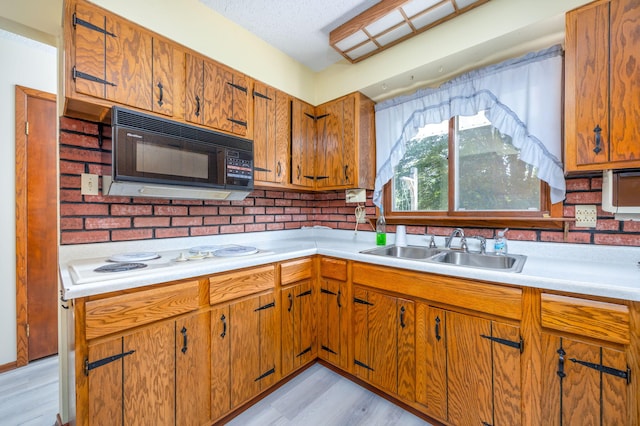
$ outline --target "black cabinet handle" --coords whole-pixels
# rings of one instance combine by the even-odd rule
[[[558,369],[556,374],[562,379],[566,376],[564,369],[565,358],[563,357],[567,354],[561,346],[557,351],[558,355],[559,355],[558,362]]]
[[[440,326],[441,321],[439,317],[436,317],[435,322],[435,336],[437,341],[441,341]]]
[[[337,294],[337,304],[338,308],[341,308],[342,307],[341,300],[341,291],[339,290]]]
[[[601,137],[601,132],[602,130],[599,125],[596,125],[596,126],[593,131],[594,131],[595,139],[595,148],[594,146],[593,152],[597,154],[601,152],[602,151],[601,146],[602,142]]]
[[[297,165],[297,180],[299,180],[301,175],[301,170],[300,165]]]
[[[346,165],[344,167],[344,177],[345,181],[349,181],[348,171],[348,167],[350,166]]]
[[[223,325],[223,330],[220,336],[221,338],[225,338],[227,330],[227,326],[226,319],[225,315],[223,314],[220,319]]]
[[[182,327],[181,332],[183,336],[183,346],[181,350],[184,355],[187,351],[188,346],[187,343],[187,330],[183,325],[183,329]]]
[[[158,82],[157,86],[159,89],[159,97],[158,102],[157,102],[159,106],[162,106],[164,102],[163,101],[163,86],[161,82]]]
[[[282,168],[281,163],[282,162],[278,161],[276,169],[277,176],[280,177],[282,172]]]
[[[291,312],[293,304],[293,298],[291,294],[291,293],[288,294],[289,306],[287,310],[289,312]]]
[[[404,306],[402,306],[400,310],[400,326],[404,329],[406,325],[405,320],[405,316],[406,310]]]
[[[199,95],[195,97],[196,103],[196,109],[195,113],[196,117],[199,117],[200,113],[201,106],[200,101]]]

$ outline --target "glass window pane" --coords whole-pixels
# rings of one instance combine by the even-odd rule
[[[511,138],[500,133],[486,118],[483,111],[477,115],[470,117],[458,117],[456,127],[455,147],[457,155],[455,209],[459,211],[499,210],[504,211],[515,211],[540,210],[540,182],[536,175],[536,169],[520,160],[518,151],[511,143]]]
[[[438,124],[428,125],[421,129],[417,136],[406,144],[406,152],[403,158],[395,169],[392,190],[392,211],[448,211],[448,120]]]

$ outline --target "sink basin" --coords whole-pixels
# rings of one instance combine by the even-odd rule
[[[383,247],[379,247],[362,251],[360,253],[400,258],[411,259],[416,259],[423,260],[433,256],[443,251],[443,249],[420,246],[387,246]]]
[[[484,254],[453,251],[446,251],[432,257],[430,260],[434,262],[444,263],[453,265],[480,268],[513,272],[521,272],[527,257],[523,255],[514,255],[510,254],[504,255]]]

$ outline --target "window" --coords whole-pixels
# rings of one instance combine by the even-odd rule
[[[390,216],[409,215],[433,216],[460,215],[504,216],[541,215],[541,210],[548,210],[544,195],[546,186],[536,176],[537,168],[520,160],[518,151],[511,143],[511,138],[499,132],[485,116],[485,110],[473,116],[459,116],[443,122],[422,127],[414,138],[407,142],[405,154],[395,168],[388,199],[385,204],[391,207],[386,209]]]

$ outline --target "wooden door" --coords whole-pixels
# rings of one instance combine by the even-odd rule
[[[211,415],[211,419],[217,419],[228,413],[231,409],[231,370],[230,309],[228,304],[215,308],[211,312]]]
[[[122,104],[148,110],[152,110],[152,71],[153,59],[151,35],[137,26],[112,14],[107,21],[106,27],[108,32],[116,35],[112,37],[106,37],[106,80],[114,84],[106,84],[106,98]]]
[[[288,173],[287,160],[289,149],[290,132],[289,105],[289,97],[284,93],[259,82],[255,82],[253,93],[254,107],[254,124],[253,129],[254,151],[254,164],[255,168],[254,177],[256,181],[283,184],[287,183],[287,178]]]
[[[211,321],[209,312],[187,316],[176,321],[175,334],[176,345],[175,349],[176,365],[175,375],[176,379],[176,424],[197,426],[205,424],[211,419],[211,412],[210,408],[211,400],[211,364],[209,360],[209,350],[211,338],[210,325]]]
[[[204,60],[200,57],[186,52],[185,57],[186,80],[185,95],[185,119],[190,122],[198,124],[203,124],[204,80]]]
[[[368,326],[369,330],[368,337],[369,363],[370,370],[369,379],[374,385],[393,393],[397,393],[398,375],[397,369],[398,363],[398,333],[399,321],[397,303],[397,298],[373,291],[368,291]]]
[[[275,303],[275,293],[272,291],[259,297],[259,307],[257,312],[259,319],[260,357],[259,374],[254,378],[260,387],[261,392],[277,382],[281,376],[280,365],[280,361],[281,357],[280,353],[279,326],[279,320]]]
[[[315,306],[311,280],[306,280],[290,286],[281,290],[282,322],[281,332],[282,346],[282,375],[286,375],[315,358],[316,353],[315,348]]]
[[[491,326],[492,346],[493,376],[493,395],[494,425],[514,425],[522,422],[521,405],[522,400],[521,379],[521,348],[515,345],[524,344],[520,341],[521,336],[519,327],[493,321]]]
[[[569,426],[576,425],[620,425],[628,423],[628,387],[626,378],[598,371],[603,367],[608,371],[617,371],[621,374],[628,374],[626,359],[624,352],[549,334],[543,333],[543,385],[542,412],[544,424]]]
[[[123,372],[124,358],[107,363],[97,368],[88,371],[88,418],[93,425],[107,425],[118,426],[123,425]],[[88,364],[111,357],[123,354],[123,337],[117,337],[110,340],[88,345]]]
[[[58,353],[57,306],[58,302],[57,267],[57,229],[51,220],[57,216],[56,173],[57,168],[56,109],[55,95],[16,86],[16,274],[17,342],[17,365],[22,366],[33,360]]]
[[[115,84],[106,80],[106,39],[112,39],[118,35],[107,31],[107,20],[112,17],[95,6],[84,3],[78,3],[75,8],[74,43],[74,51],[75,59],[73,69],[65,71],[73,74],[73,80],[76,92],[100,98],[106,98],[106,83]]]
[[[320,326],[319,335],[319,350],[320,357],[333,364],[345,369],[349,367],[347,348],[348,342],[348,322],[346,314],[347,304],[347,300],[345,288],[347,284],[343,281],[327,278],[321,279],[319,322]]]
[[[145,328],[123,338],[123,352],[135,351],[128,356],[124,357],[123,406],[124,424],[171,425],[175,424],[175,368],[176,364],[175,355],[175,323],[171,321],[166,321]]]
[[[315,151],[316,137],[316,130],[315,113],[314,108],[310,105],[301,101],[294,99],[291,104],[291,167],[291,182],[293,185],[313,188],[315,184],[315,180],[314,159],[317,155]]]
[[[427,414],[441,420],[447,420],[447,360],[446,337],[446,312],[442,309],[433,307],[419,302],[416,306],[416,401],[426,407]]]
[[[153,76],[151,89],[153,94],[152,107],[152,111],[169,116],[173,116],[174,102],[174,95],[175,93],[173,85],[174,77],[174,44],[155,37],[152,39],[153,67]]]
[[[249,92],[251,84],[249,78],[242,74],[238,73],[232,71],[232,79],[226,84],[232,88],[232,107],[231,116],[227,119],[232,123],[231,132],[237,135],[245,137],[250,136],[248,123],[249,115],[248,104],[249,106]]]
[[[203,125],[224,131],[231,132],[233,128],[233,123],[229,120],[233,115],[233,87],[229,84],[234,80],[231,71],[213,61],[204,60],[204,84]]]
[[[397,389],[396,393],[405,401],[415,401],[416,366],[415,347],[415,326],[416,328],[415,306],[414,302],[406,299],[398,298],[396,310],[397,326]]]
[[[491,336],[491,321],[454,312],[447,312],[446,322],[447,356],[448,421],[452,424],[459,425],[470,425],[493,424],[491,342],[480,335]]]
[[[371,365],[369,350],[369,338],[368,297],[368,292],[360,287],[353,287],[353,328],[354,350],[353,370],[355,375],[363,379],[368,381],[370,377]]]

